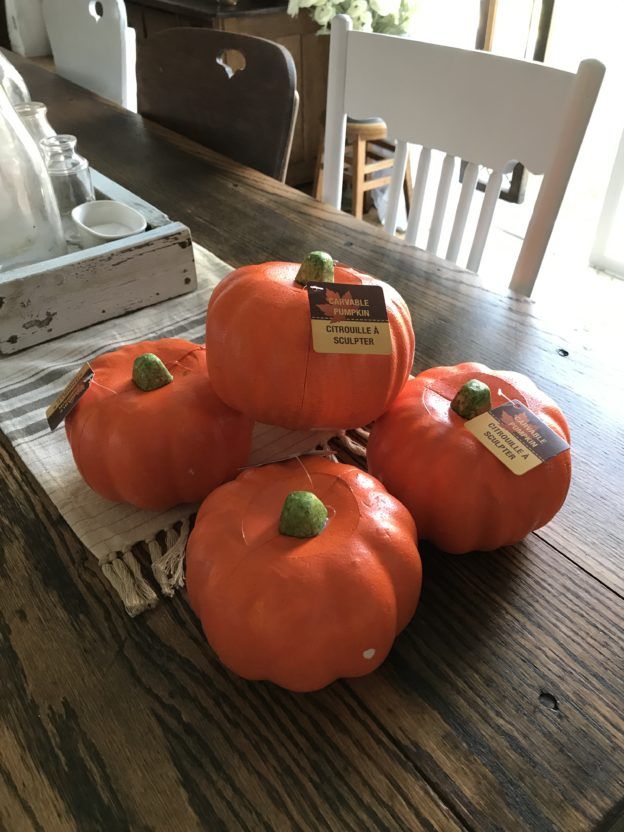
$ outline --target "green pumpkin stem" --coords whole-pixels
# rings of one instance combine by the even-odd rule
[[[279,525],[280,534],[300,538],[310,538],[316,536],[322,532],[327,522],[328,514],[326,507],[312,492],[294,491],[287,496],[282,509]]]
[[[491,392],[489,386],[480,380],[475,379],[471,379],[462,386],[457,393],[451,403],[451,409],[461,417],[467,420],[471,419],[488,411],[491,407]]]
[[[328,253],[320,251],[314,251],[307,254],[300,267],[295,279],[297,283],[304,286],[310,282],[323,282],[334,283],[334,260]]]
[[[173,381],[173,377],[162,361],[154,353],[145,353],[136,358],[133,365],[132,378],[133,382],[143,391],[151,391],[167,385]]]

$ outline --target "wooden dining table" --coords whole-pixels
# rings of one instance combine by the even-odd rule
[[[6,832],[256,830],[487,832],[624,830],[624,480],[622,414],[624,406],[620,312],[590,325],[561,312],[563,307],[489,290],[477,276],[402,243],[379,230],[108,103],[28,61],[10,56],[37,99],[47,103],[50,124],[79,138],[79,150],[100,171],[191,228],[193,239],[233,266],[270,260],[295,260],[318,248],[395,286],[410,306],[416,338],[414,371],[471,360],[527,374],[560,404],[571,425],[573,478],[566,504],[552,522],[516,544],[495,552],[448,556],[421,540],[424,580],[421,605],[382,666],[370,676],[338,681],[315,694],[293,694],[266,682],[246,682],[225,670],[207,644],[183,592],[138,617],[130,618],[96,564],[3,436],[0,443],[0,828]]]

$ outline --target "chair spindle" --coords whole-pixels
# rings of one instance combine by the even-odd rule
[[[385,230],[393,236],[396,230],[399,202],[401,198],[403,190],[403,185],[408,155],[408,144],[404,141],[399,140],[396,144],[394,163],[388,194],[388,204],[387,213],[385,221]]]
[[[431,159],[431,149],[423,147],[421,151],[414,184],[411,209],[409,215],[405,238],[405,241],[408,245],[415,246],[419,226]]]
[[[463,237],[471,203],[477,182],[479,170],[479,165],[470,162],[466,167],[460,195],[457,206],[456,212],[446,255],[446,259],[452,262],[457,262],[460,247]]]
[[[427,250],[437,255],[437,252],[451,183],[455,167],[455,157],[446,153],[443,163],[439,183],[427,245]]]
[[[503,176],[501,171],[493,171],[490,176],[486,189],[472,245],[467,264],[467,269],[474,272],[478,271],[481,259],[488,235],[497,201],[502,185]]]

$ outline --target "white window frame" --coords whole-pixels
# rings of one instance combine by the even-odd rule
[[[621,136],[610,179],[605,196],[590,257],[590,263],[594,268],[606,271],[624,279],[624,259],[614,258],[608,254],[608,245],[614,225],[620,200],[624,198],[624,130]],[[624,227],[620,231],[624,236]]]

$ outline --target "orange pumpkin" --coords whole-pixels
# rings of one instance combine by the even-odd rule
[[[206,337],[208,367],[216,392],[229,405],[257,421],[293,429],[346,428],[367,424],[386,410],[406,381],[413,362],[414,338],[408,307],[395,289],[368,275],[343,265],[336,264],[326,255],[332,267],[314,269],[307,258],[304,264],[272,262],[242,267],[229,274],[214,290],[208,307]],[[339,283],[382,286],[388,314],[392,344],[392,355],[327,354],[315,352],[312,345],[309,301],[305,284],[311,280],[319,280]]]
[[[451,405],[456,395],[473,378],[489,388],[492,408],[504,404],[508,399],[520,401],[561,437],[569,442],[569,429],[560,408],[527,377],[518,373],[493,371],[481,364],[465,363],[456,366],[433,368],[410,380],[392,406],[373,426],[368,446],[368,468],[412,513],[422,538],[451,553],[493,549],[516,542],[551,520],[563,504],[570,484],[571,472],[570,450],[563,451],[522,475],[514,474],[473,436],[464,426],[466,419],[491,409],[489,400],[471,412],[471,401],[458,399],[454,406],[464,413],[460,416]]]
[[[66,432],[78,470],[90,487],[106,499],[128,503],[144,509],[165,510],[179,503],[199,501],[218,485],[234,476],[246,462],[250,451],[252,422],[224,405],[214,392],[206,371],[204,348],[180,338],[133,344],[99,356],[90,362],[95,375],[87,391],[65,420]],[[133,380],[133,367],[141,367],[144,354],[156,356],[164,366],[159,369],[173,380],[156,389],[142,390]]]
[[[205,635],[223,664],[247,680],[269,680],[293,691],[311,691],[324,687],[337,678],[361,676],[381,665],[396,636],[407,624],[415,611],[421,587],[421,565],[416,542],[416,528],[408,511],[374,478],[354,467],[335,463],[316,456],[247,470],[234,481],[215,490],[202,504],[187,547],[186,574],[190,604],[201,620]],[[301,511],[313,504],[325,513],[315,527],[309,526]]]

